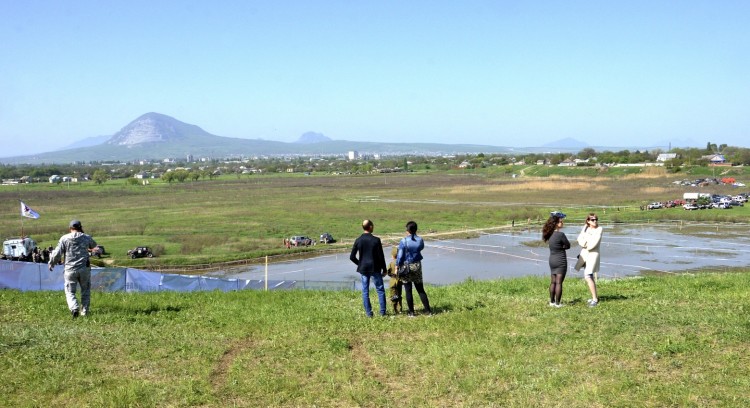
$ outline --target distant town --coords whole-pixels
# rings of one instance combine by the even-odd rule
[[[283,173],[363,174],[401,172],[416,170],[456,170],[506,166],[509,173],[513,173],[516,166],[596,167],[602,169],[610,167],[633,167],[662,166],[668,172],[677,173],[690,166],[708,166],[725,167],[750,165],[750,149],[708,143],[705,149],[693,148],[682,149],[676,148],[667,153],[657,149],[653,151],[598,151],[587,147],[576,153],[532,153],[520,155],[482,153],[454,155],[405,154],[398,155],[351,151],[341,155],[290,155],[216,158],[188,155],[183,158],[165,158],[161,160],[113,161],[92,161],[67,164],[13,165],[0,165],[0,177],[4,186],[22,183],[67,183],[88,182],[103,183],[113,179],[124,179],[133,184],[144,184],[150,179],[161,179],[168,182],[180,182],[203,179],[212,179],[224,175],[242,177],[260,174]]]

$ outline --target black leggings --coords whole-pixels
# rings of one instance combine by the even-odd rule
[[[424,289],[424,286],[422,282],[417,283],[413,283],[413,284],[417,291],[426,313],[431,313],[431,309],[427,295]],[[407,303],[409,314],[414,314],[414,303],[412,289],[412,282],[405,282],[404,285],[406,296]]]
[[[549,290],[550,298],[550,303],[560,304],[563,291],[563,282],[565,278],[565,274],[552,274],[551,278]]]

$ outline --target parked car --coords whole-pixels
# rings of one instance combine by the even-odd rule
[[[304,236],[292,236],[289,241],[290,245],[293,246],[308,246],[313,244],[313,240],[308,237]]]
[[[711,208],[718,209],[731,209],[731,205],[728,204],[723,202],[713,202],[715,203],[711,203]]]
[[[127,254],[129,256],[133,259],[139,258],[146,257],[150,258],[154,256],[150,248],[144,246],[140,246],[128,251]]]
[[[683,208],[686,210],[698,210],[699,208],[697,205],[689,203],[685,204],[684,203]]]
[[[319,240],[319,242],[326,244],[328,244],[336,242],[336,241],[330,233],[324,232],[326,233],[321,234]]]
[[[647,209],[651,210],[654,209],[660,209],[663,207],[661,203],[659,202],[654,202],[649,204],[648,203]]]

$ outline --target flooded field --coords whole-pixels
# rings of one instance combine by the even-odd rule
[[[646,272],[676,273],[703,268],[729,268],[750,266],[750,232],[747,225],[695,225],[691,226],[647,224],[605,226],[601,247],[602,260],[600,278],[613,278],[636,275]],[[450,284],[470,279],[481,280],[537,275],[546,277],[549,273],[547,261],[549,251],[541,241],[540,232],[535,230],[518,230],[513,232],[486,234],[474,239],[430,240],[426,242],[423,265],[425,282],[433,284]],[[268,264],[268,280],[351,282],[354,287],[359,280],[355,265],[350,262],[348,251],[334,254],[296,261]],[[253,266],[245,269],[216,273],[225,277],[261,280],[265,278],[265,266]],[[564,231],[574,247],[568,251],[569,277],[580,277],[581,273],[571,270],[579,250],[575,241],[580,226],[565,226]],[[386,259],[389,260],[390,247],[386,247]]]

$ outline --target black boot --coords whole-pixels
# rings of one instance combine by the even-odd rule
[[[431,315],[432,313],[427,294],[424,292],[418,294],[422,303],[427,314]]]

